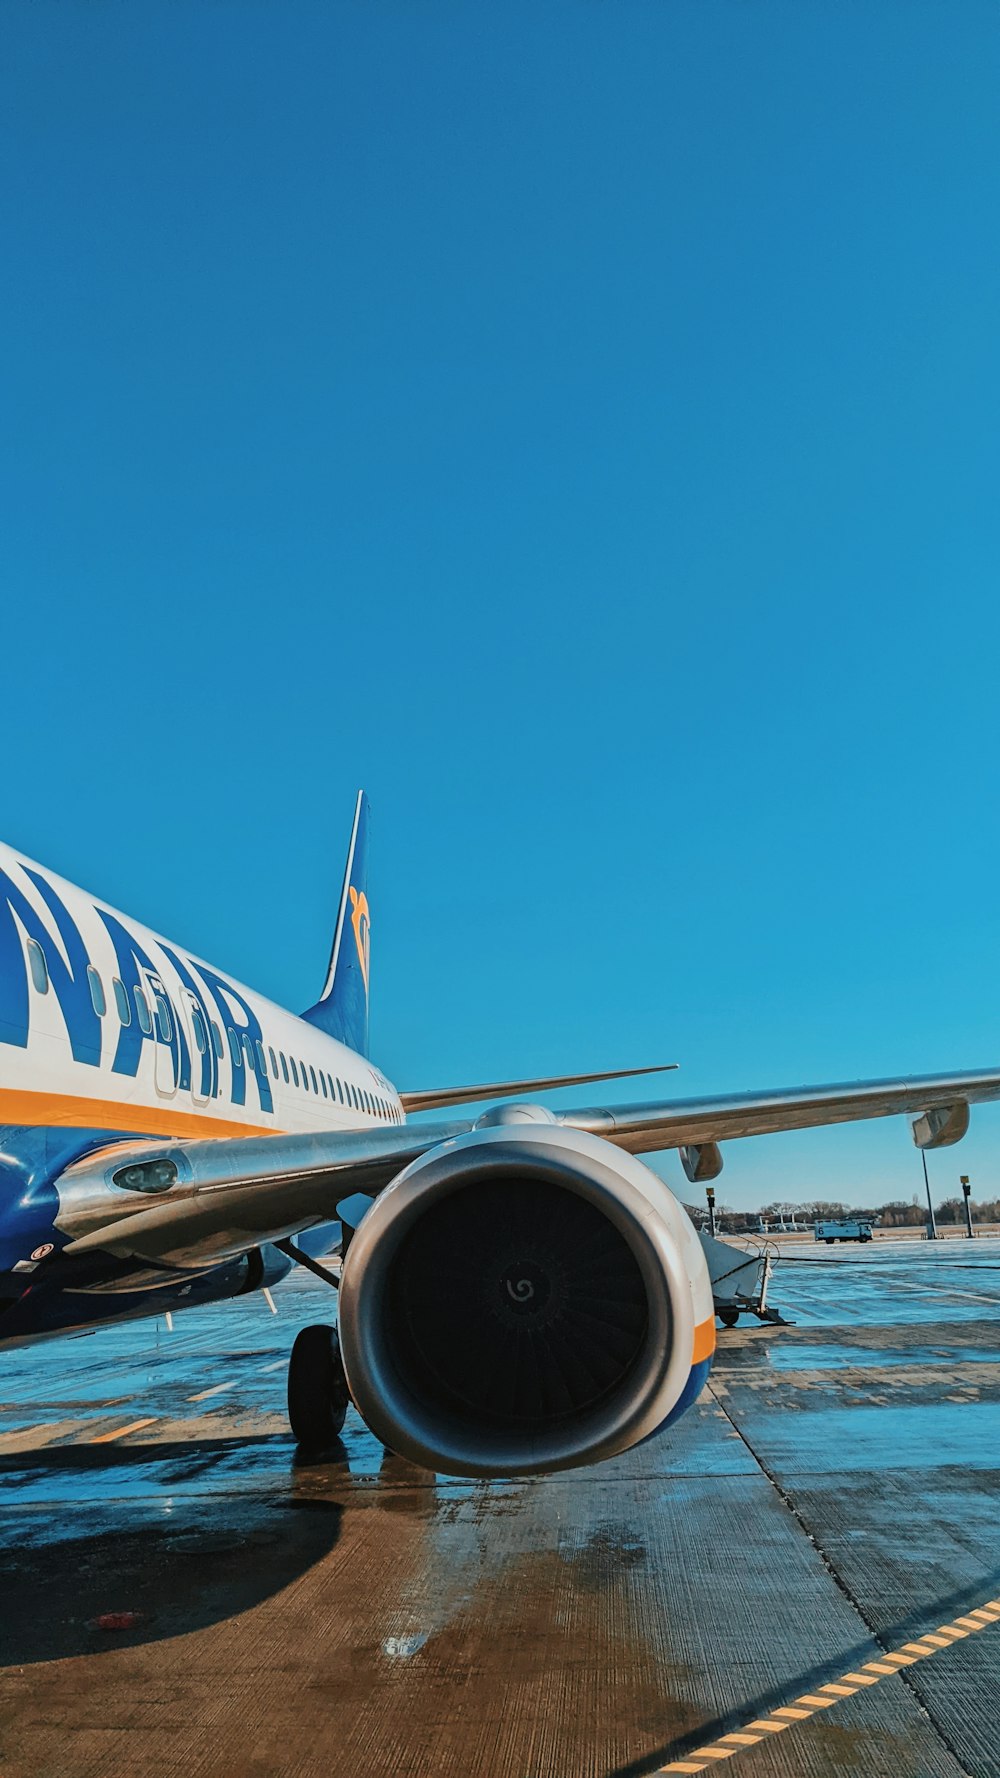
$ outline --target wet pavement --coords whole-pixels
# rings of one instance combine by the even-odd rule
[[[795,1251],[776,1272],[772,1297],[795,1326],[724,1331],[710,1388],[679,1426],[614,1463],[550,1478],[491,1485],[436,1478],[384,1453],[352,1414],[340,1449],[315,1464],[297,1464],[283,1412],[285,1358],[297,1327],[331,1315],[329,1290],[300,1273],[275,1290],[276,1318],[261,1296],[152,1321],[0,1354],[0,1774],[12,1778],[117,1778],[119,1773],[377,1778],[629,1778],[660,1769],[715,1769],[697,1750],[730,1735],[725,1768],[750,1778],[854,1772],[870,1778],[1000,1778],[1000,1621],[967,1619],[896,1672],[878,1658],[1000,1596],[1000,1240]],[[771,1718],[804,1694],[818,1703]]]

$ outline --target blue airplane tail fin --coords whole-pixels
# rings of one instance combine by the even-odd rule
[[[301,1016],[363,1056],[369,1053],[370,914],[367,892],[370,806],[364,790],[358,796],[334,938],[325,986],[319,1001]]]

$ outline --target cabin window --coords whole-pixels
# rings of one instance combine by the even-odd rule
[[[243,1066],[243,1055],[241,1041],[232,1027],[227,1027],[230,1050],[234,1067],[239,1068]]]
[[[289,1070],[284,1052],[279,1052],[281,1068],[284,1080],[286,1084],[289,1082]]]
[[[106,999],[102,981],[98,971],[92,966],[88,966],[87,975],[93,1007],[98,1017],[104,1017],[106,1010]]]
[[[293,1082],[298,1087],[299,1083],[298,1072],[295,1060],[292,1056],[289,1060]]]
[[[36,940],[29,938],[27,942],[27,953],[32,982],[39,993],[44,994],[48,992],[49,980],[45,956],[41,946]]]
[[[255,1046],[258,1064],[261,1075],[266,1078],[267,1074],[267,1067],[263,1045],[260,1039],[257,1038]]]
[[[307,1065],[301,1059],[299,1064],[303,1088],[309,1091],[309,1083]]]
[[[311,1064],[309,1069],[313,1092],[318,1094],[319,1089],[317,1079],[316,1072],[313,1066]]]
[[[208,1046],[208,1039],[204,1019],[200,1009],[197,1005],[192,1005],[191,1012],[196,1048],[200,1054],[204,1054]]]
[[[152,1031],[152,1018],[148,1000],[142,987],[137,984],[133,991],[139,1026],[144,1034],[149,1035]]]
[[[329,1089],[329,1096],[331,1100],[335,1100],[334,1078],[327,1073],[326,1078]]]
[[[223,1041],[220,1029],[216,1022],[212,1020],[211,1025],[212,1039],[217,1058],[221,1060],[223,1056]]]
[[[131,1021],[131,1008],[126,988],[123,983],[118,977],[113,977],[112,986],[119,1019],[122,1026],[128,1026]]]
[[[253,1042],[249,1035],[244,1031],[242,1042],[246,1060],[246,1065],[249,1072],[256,1073],[256,1059]]]
[[[160,1037],[164,1043],[170,1043],[172,1034],[172,1024],[168,1002],[163,994],[157,993],[154,1000],[155,1005],[157,1029]]]
[[[323,1098],[327,1098],[327,1078],[324,1072],[320,1069],[319,1080]]]
[[[269,1045],[268,1052],[270,1061],[271,1073],[276,1080],[278,1076],[278,1065],[274,1048]]]

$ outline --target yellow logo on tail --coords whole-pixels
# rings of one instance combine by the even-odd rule
[[[359,894],[352,884],[349,888],[351,907],[351,921],[356,947],[361,968],[367,997],[369,989],[370,936],[370,917],[368,901],[364,891]]]

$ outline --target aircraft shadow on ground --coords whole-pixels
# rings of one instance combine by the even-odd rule
[[[341,1494],[348,1472],[346,1451],[339,1443],[320,1457],[274,1470],[274,1438],[247,1439],[241,1446],[253,1466],[254,1446],[271,1446],[273,1460],[255,1488],[218,1486],[209,1492],[184,1492],[182,1486],[233,1454],[231,1441],[203,1440],[183,1445],[151,1444],[113,1452],[93,1447],[65,1447],[3,1461],[0,1478],[20,1472],[26,1481],[62,1473],[62,1496],[25,1507],[10,1499],[0,1505],[0,1666],[15,1666],[154,1642],[214,1625],[260,1605],[326,1557],[337,1543],[344,1507],[332,1494]],[[89,1479],[77,1502],[66,1493],[65,1481],[85,1472]],[[108,1501],[94,1499],[93,1470],[107,1471]],[[151,1471],[148,1491],[142,1485],[145,1470]]]

